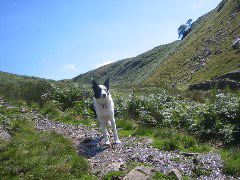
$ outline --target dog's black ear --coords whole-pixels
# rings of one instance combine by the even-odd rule
[[[109,77],[104,83],[104,85],[107,89],[108,91],[109,89]]]
[[[92,87],[94,87],[98,86],[98,83],[94,80],[92,80]]]

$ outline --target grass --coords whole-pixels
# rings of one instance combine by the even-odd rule
[[[17,75],[9,73],[1,72],[0,70],[0,96],[3,96],[2,95],[6,98],[16,101],[17,100],[23,100],[30,104],[30,103],[35,102],[42,104],[43,102],[41,96],[45,91],[50,89],[51,87],[51,83],[56,83],[56,81],[52,80],[50,80],[34,77]]]
[[[187,152],[198,152],[200,153],[205,152],[209,152],[211,149],[209,145],[203,144],[198,141],[198,140],[191,136],[186,133],[183,133],[173,129],[167,128],[151,128],[147,129],[139,128],[135,133],[135,135],[139,135],[142,136],[142,135],[152,137],[154,141],[153,141],[152,145],[157,148],[162,150],[169,151],[173,151],[175,150]]]
[[[157,127],[143,127],[134,123],[130,120],[126,120],[120,119],[115,122],[117,122],[117,126],[120,130],[118,132],[120,136],[121,137],[132,136],[149,137],[153,139],[153,141],[152,145],[157,148],[163,150],[168,151],[172,151],[177,150],[187,152],[196,152],[200,153],[205,152],[209,152],[211,149],[210,145],[201,143],[196,139],[194,137],[187,134],[174,129]]]
[[[224,163],[223,172],[229,175],[235,176],[239,177],[240,175],[240,150],[236,148],[231,148],[229,149],[222,149],[220,152],[221,156],[224,161]]]
[[[94,176],[89,175],[88,164],[85,158],[78,156],[70,141],[64,138],[64,137],[53,132],[37,132],[34,130],[34,126],[29,116],[25,114],[17,114],[17,112],[10,112],[2,108],[1,111],[0,124],[5,124],[12,136],[11,140],[7,142],[0,140],[0,179],[70,179],[94,179]]]
[[[118,133],[120,137],[126,137],[131,136],[134,131],[136,128],[136,124],[132,123],[134,122],[128,119],[116,119],[116,124],[118,129]]]

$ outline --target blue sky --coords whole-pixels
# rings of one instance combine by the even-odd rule
[[[168,43],[178,39],[177,28],[191,17],[194,21],[200,16],[206,13],[217,6],[220,0],[184,0],[180,1],[174,0],[165,1],[161,0],[37,0],[2,0],[0,3],[0,71],[4,71],[19,74],[35,76],[51,79],[67,79],[96,68],[104,64],[125,58],[135,56],[161,44]]]

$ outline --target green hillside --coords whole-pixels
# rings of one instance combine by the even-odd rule
[[[117,83],[138,83],[146,79],[155,72],[155,69],[159,67],[165,59],[175,51],[178,46],[180,42],[181,41],[176,41],[174,42],[169,44],[163,45],[156,47],[151,50],[139,55],[135,57],[122,60],[103,66],[99,68],[80,75],[74,78],[73,79],[74,82],[89,83],[91,82],[91,78],[93,77],[98,80],[100,81],[104,81],[107,77],[110,77],[112,82]]]
[[[0,71],[0,96],[4,96],[4,97],[13,99],[14,100],[23,100],[27,102],[36,102],[41,103],[41,95],[42,95],[44,91],[48,90],[50,87],[52,82],[56,81],[35,77],[18,75],[4,72]]]
[[[159,85],[163,84],[168,85],[186,86],[188,84],[198,83],[204,81],[209,80],[217,76],[237,70],[240,68],[240,53],[239,49],[233,49],[232,46],[233,41],[240,35],[240,2],[236,0],[223,0],[218,7],[213,10],[199,19],[197,25],[181,43],[179,46],[179,50],[172,54],[157,70],[146,82]]]

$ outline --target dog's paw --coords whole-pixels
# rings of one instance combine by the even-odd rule
[[[121,142],[119,139],[115,141],[115,144],[120,144]]]

